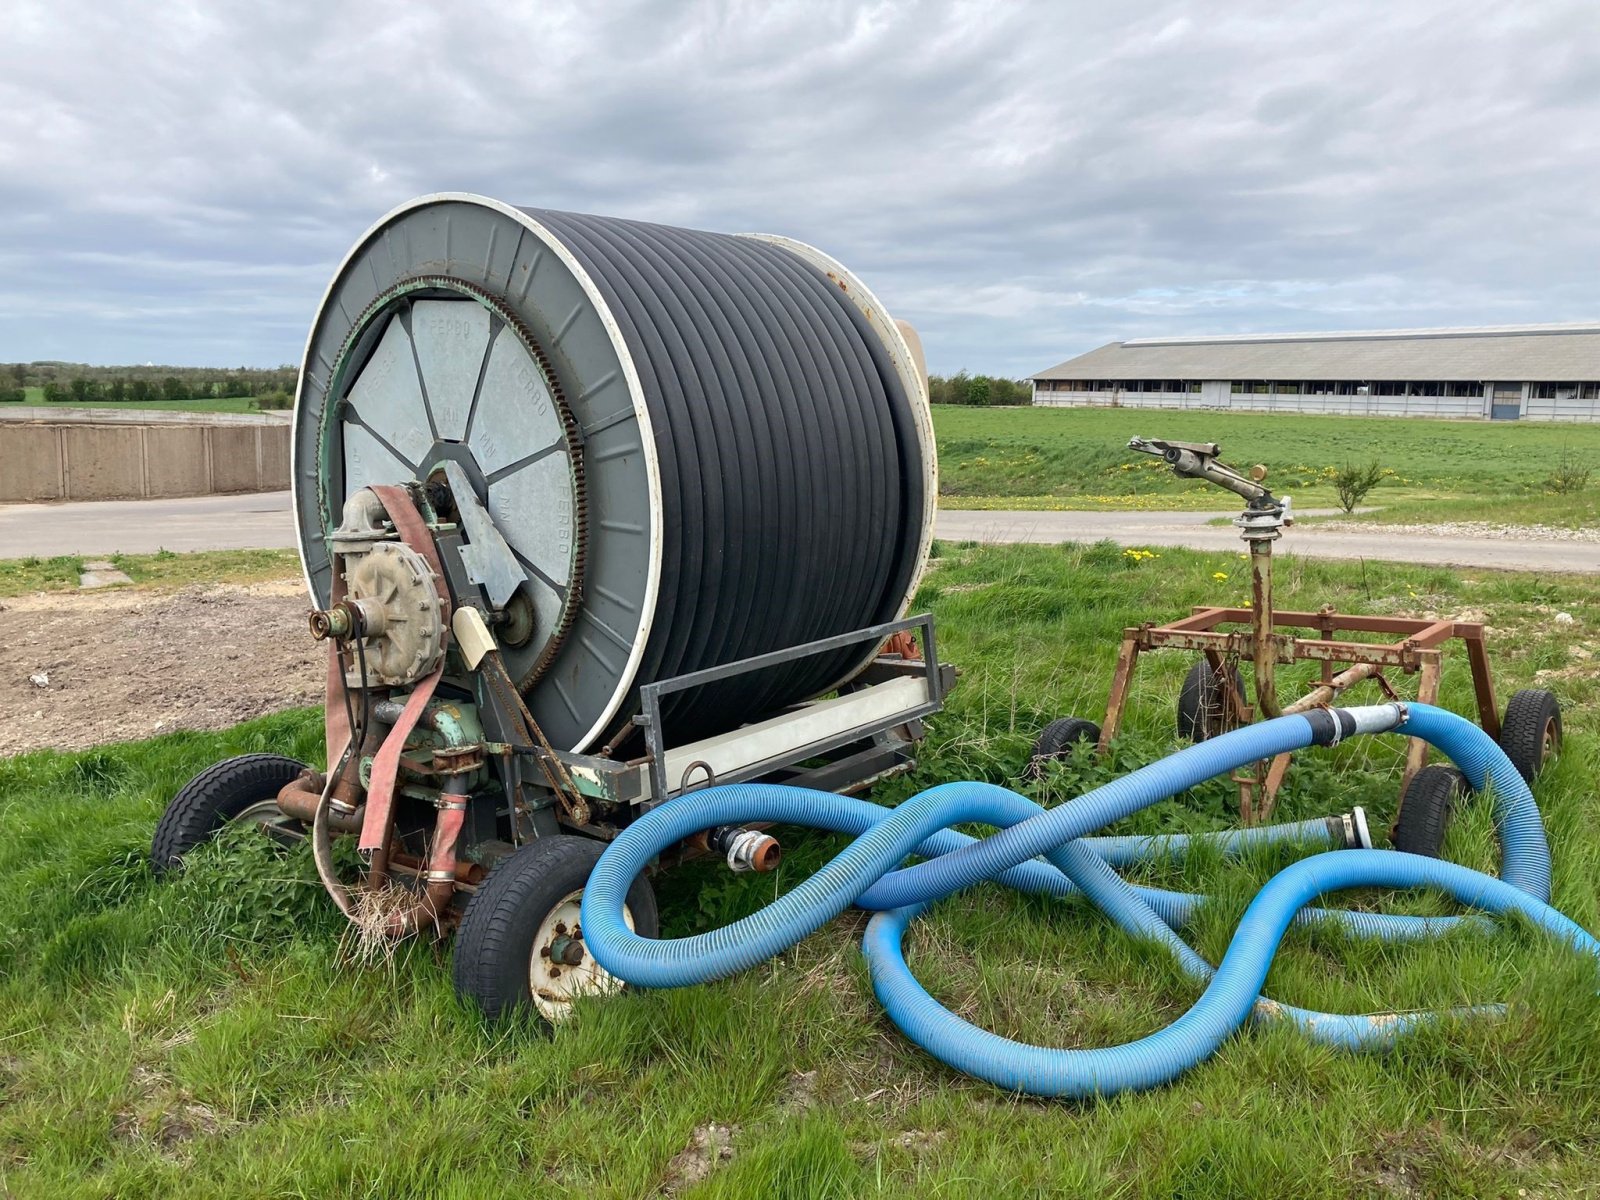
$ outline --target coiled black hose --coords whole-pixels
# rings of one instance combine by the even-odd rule
[[[603,217],[529,209],[580,261],[610,305],[635,363],[652,422],[660,465],[664,527],[661,585],[653,623],[636,681],[643,684],[892,620],[917,569],[925,480],[913,410],[881,341],[849,298],[822,273],[782,247],[760,240]],[[819,692],[836,682],[871,649],[862,646],[675,693],[663,704],[663,723],[673,741],[705,736]]]

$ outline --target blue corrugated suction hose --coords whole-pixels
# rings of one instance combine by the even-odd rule
[[[1260,997],[1260,989],[1286,927],[1297,920],[1332,920],[1353,934],[1391,938],[1433,936],[1482,917],[1421,918],[1306,908],[1319,895],[1356,887],[1439,887],[1468,907],[1494,914],[1513,912],[1600,959],[1600,942],[1549,906],[1550,860],[1542,825],[1528,786],[1492,739],[1468,721],[1432,706],[1391,704],[1284,716],[1207,740],[1047,811],[1009,790],[976,782],[941,784],[892,809],[833,794],[777,785],[720,785],[676,799],[633,822],[602,855],[583,894],[582,917],[586,946],[604,969],[638,987],[680,987],[730,975],[779,954],[851,905],[877,911],[863,942],[875,991],[889,1015],[909,1038],[947,1064],[1010,1090],[1050,1096],[1104,1095],[1161,1084],[1208,1057],[1228,1035],[1252,1018],[1288,1020],[1316,1039],[1352,1048],[1383,1045],[1438,1014],[1341,1015],[1298,1010]],[[1128,885],[1112,868],[1211,842],[1226,851],[1250,842],[1293,841],[1314,847],[1333,841],[1326,823],[1301,823],[1265,831],[1172,839],[1094,838],[1092,832],[1224,772],[1287,751],[1388,730],[1423,738],[1452,758],[1475,788],[1491,785],[1503,859],[1500,879],[1434,859],[1369,849],[1318,853],[1273,876],[1251,904],[1215,970],[1176,931],[1205,897]],[[987,879],[1047,895],[1085,894],[1123,929],[1166,946],[1204,990],[1191,1010],[1160,1032],[1123,1046],[1092,1050],[1060,1050],[1020,1044],[976,1028],[940,1006],[912,977],[900,947],[905,928],[932,902]],[[627,888],[660,852],[704,828],[768,821],[854,834],[855,840],[816,874],[769,906],[726,927],[690,937],[658,941],[636,936],[622,918]],[[979,840],[947,828],[967,821],[997,826],[1001,832]],[[1497,1012],[1499,1006],[1484,1006],[1459,1012]]]

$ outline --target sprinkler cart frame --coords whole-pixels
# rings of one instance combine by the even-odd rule
[[[1222,694],[1225,727],[1253,723],[1256,711],[1241,694],[1225,664],[1235,659],[1256,662],[1258,687],[1264,674],[1270,688],[1277,665],[1317,660],[1321,665],[1320,680],[1307,694],[1280,709],[1280,715],[1326,706],[1351,686],[1372,678],[1390,699],[1400,698],[1385,676],[1385,667],[1418,677],[1416,701],[1437,703],[1444,647],[1456,638],[1464,643],[1471,670],[1480,725],[1489,736],[1498,740],[1501,728],[1481,623],[1343,614],[1327,605],[1315,612],[1273,610],[1270,604],[1270,584],[1263,590],[1256,559],[1252,563],[1256,596],[1266,591],[1269,598],[1248,609],[1195,606],[1188,617],[1157,626],[1153,621],[1125,629],[1097,751],[1104,754],[1119,728],[1140,653],[1167,648],[1201,652]],[[1249,824],[1269,820],[1292,757],[1286,752],[1231,777],[1240,785],[1240,818]],[[1402,795],[1427,761],[1429,748],[1420,738],[1410,738],[1401,785]],[[1403,635],[1399,642],[1371,643],[1335,639],[1340,632],[1365,632]],[[1318,631],[1314,638],[1276,632],[1281,629]],[[1263,629],[1270,651],[1257,659]],[[1248,627],[1225,631],[1227,625]]]
[[[1290,498],[1276,498],[1263,484],[1267,468],[1257,465],[1246,475],[1218,460],[1219,445],[1151,440],[1133,437],[1128,448],[1162,457],[1179,476],[1206,480],[1244,497],[1247,508],[1234,521],[1249,547],[1253,597],[1250,608],[1195,606],[1188,616],[1162,624],[1151,622],[1125,629],[1112,680],[1105,719],[1095,738],[1097,753],[1104,755],[1120,727],[1140,653],[1164,649],[1199,651],[1204,660],[1194,668],[1201,695],[1212,693],[1200,716],[1202,737],[1267,718],[1326,707],[1363,680],[1373,680],[1389,700],[1401,699],[1384,672],[1393,671],[1418,676],[1416,701],[1437,703],[1445,648],[1457,639],[1464,645],[1472,678],[1478,723],[1488,736],[1501,742],[1503,730],[1481,623],[1339,613],[1330,604],[1316,611],[1277,611],[1273,605],[1272,544],[1293,521]],[[1270,819],[1293,755],[1286,752],[1234,772],[1241,820],[1254,825]],[[1320,663],[1320,677],[1307,693],[1287,705],[1278,702],[1276,666],[1305,661]],[[1411,738],[1406,754],[1396,826],[1412,783],[1428,762],[1429,746],[1421,738]],[[1552,720],[1541,730],[1537,760],[1516,763],[1530,780],[1545,757],[1560,749],[1560,715],[1551,696]],[[1256,705],[1247,702],[1234,662],[1252,662]],[[1337,639],[1337,633],[1399,634],[1399,640],[1383,643]],[[1522,697],[1548,697],[1548,692],[1518,692],[1511,705],[1528,708]],[[1285,631],[1316,631],[1313,637]]]

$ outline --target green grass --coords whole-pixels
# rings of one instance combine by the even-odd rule
[[[1270,994],[1306,1006],[1361,1011],[1508,1000],[1506,1020],[1445,1024],[1383,1056],[1338,1054],[1280,1028],[1249,1030],[1168,1088],[1104,1101],[1044,1102],[1013,1098],[947,1070],[908,1043],[880,1016],[857,951],[863,917],[847,914],[766,966],[713,985],[592,1002],[552,1038],[529,1028],[489,1029],[451,994],[447,949],[409,945],[386,967],[359,967],[340,955],[340,924],[301,854],[279,859],[262,841],[237,837],[201,853],[180,879],[153,881],[143,857],[161,807],[189,775],[225,755],[266,749],[315,760],[321,752],[319,713],[301,710],[223,732],[0,761],[0,1196],[585,1196],[673,1195],[697,1128],[727,1126],[731,1156],[683,1196],[1500,1196],[1590,1194],[1600,1186],[1600,1008],[1595,971],[1522,928],[1407,947],[1354,943],[1322,931],[1293,932],[1267,983]],[[943,547],[920,597],[938,616],[944,653],[965,672],[945,712],[931,719],[922,767],[876,790],[886,803],[948,778],[1015,781],[1035,730],[1057,714],[1100,715],[1121,627],[1244,591],[1237,558],[1169,550],[1139,560],[1105,543],[1091,547]],[[932,992],[989,1029],[1062,1045],[1106,1045],[1168,1024],[1196,995],[1161,952],[1119,934],[1090,909],[982,887],[944,903],[914,927],[908,953]],[[1368,563],[1368,571],[1288,557],[1279,564],[1282,603],[1387,612],[1475,608],[1485,613],[1502,691],[1545,677],[1567,706],[1568,751],[1535,787],[1555,847],[1555,902],[1588,929],[1600,928],[1600,744],[1594,735],[1600,683],[1586,659],[1600,615],[1600,577],[1531,577]],[[682,869],[657,881],[668,935],[697,931],[743,914],[818,868],[838,842],[790,830],[777,876],[733,876],[713,866]],[[1291,772],[1279,816],[1291,820],[1368,804],[1380,830],[1394,810],[1398,744],[1386,738],[1303,755]],[[1029,790],[1050,804],[1174,749],[1172,703],[1187,658],[1153,654],[1138,673],[1128,729],[1109,764],[1079,756]],[[1190,934],[1214,962],[1249,896],[1288,855],[1279,851],[1229,866],[1206,860],[1147,872],[1221,896]],[[1216,781],[1132,819],[1129,830],[1212,829],[1233,824],[1233,788]],[[1483,866],[1495,860],[1486,804],[1473,804],[1451,832],[1450,857]],[[1471,698],[1463,664],[1445,670],[1445,703],[1463,711]],[[1389,901],[1411,911],[1439,911],[1442,901],[1419,895]],[[1549,625],[1555,607],[1575,614],[1576,625]]]
[[[107,560],[128,575],[135,585],[178,586],[194,583],[244,583],[295,576],[299,573],[299,558],[293,550],[256,549],[177,553],[169,551],[136,555],[32,557],[0,560],[0,598],[42,591],[76,591],[84,562]]]
[[[42,387],[25,387],[25,405],[71,408],[103,408],[121,410],[146,410],[237,413],[253,413],[258,411],[253,397],[233,397],[178,401],[156,400],[139,402],[100,400],[82,402],[69,400],[56,405],[46,405]]]
[[[1418,520],[1453,511],[1442,500],[1480,513],[1513,512],[1515,521],[1576,527],[1600,520],[1600,425],[1562,425],[1529,422],[1505,423],[1302,415],[1108,409],[976,409],[942,406],[933,411],[939,446],[941,504],[946,508],[1219,509],[1234,507],[1232,497],[1212,485],[1179,479],[1157,459],[1126,450],[1129,436],[1221,443],[1224,459],[1242,468],[1261,462],[1269,467],[1268,486],[1292,496],[1297,507],[1335,506],[1336,500],[1328,473],[1345,463],[1378,459],[1394,473],[1365,502],[1385,508],[1380,520]],[[1543,486],[1565,455],[1596,468],[1597,481],[1577,496],[1553,496]]]

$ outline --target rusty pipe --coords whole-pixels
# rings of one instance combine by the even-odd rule
[[[1253,606],[1252,641],[1255,689],[1258,715],[1268,718],[1280,717],[1281,711],[1276,692],[1275,672],[1277,649],[1274,633],[1272,580],[1272,541],[1264,538],[1250,541]]]
[[[482,882],[488,872],[481,864],[458,858],[455,868],[455,877],[458,888],[473,890]],[[398,853],[392,855],[389,861],[391,869],[408,875],[420,877],[426,874],[427,865],[423,860],[408,854]]]
[[[1317,686],[1304,696],[1283,708],[1284,715],[1303,712],[1329,703],[1341,693],[1357,683],[1373,677],[1381,672],[1381,665],[1373,663],[1359,663],[1332,677],[1328,682]]]
[[[330,793],[330,814],[351,815],[361,807],[365,798],[365,788],[361,780],[361,766],[363,759],[371,757],[381,745],[383,740],[377,729],[376,723],[369,721],[367,727],[362,729],[360,745],[343,760],[336,774]]]
[[[457,850],[468,800],[464,792],[447,790],[441,794],[438,815],[426,867],[422,873],[423,888],[413,902],[396,910],[387,917],[384,928],[386,935],[398,938],[417,932],[429,925],[442,932],[445,915],[455,894],[457,882]]]
[[[327,777],[320,772],[307,771],[279,791],[276,802],[281,812],[309,826],[314,823],[316,810],[327,784]],[[359,807],[353,813],[346,813],[331,807],[327,824],[331,830],[344,834],[358,833],[360,829]]]

